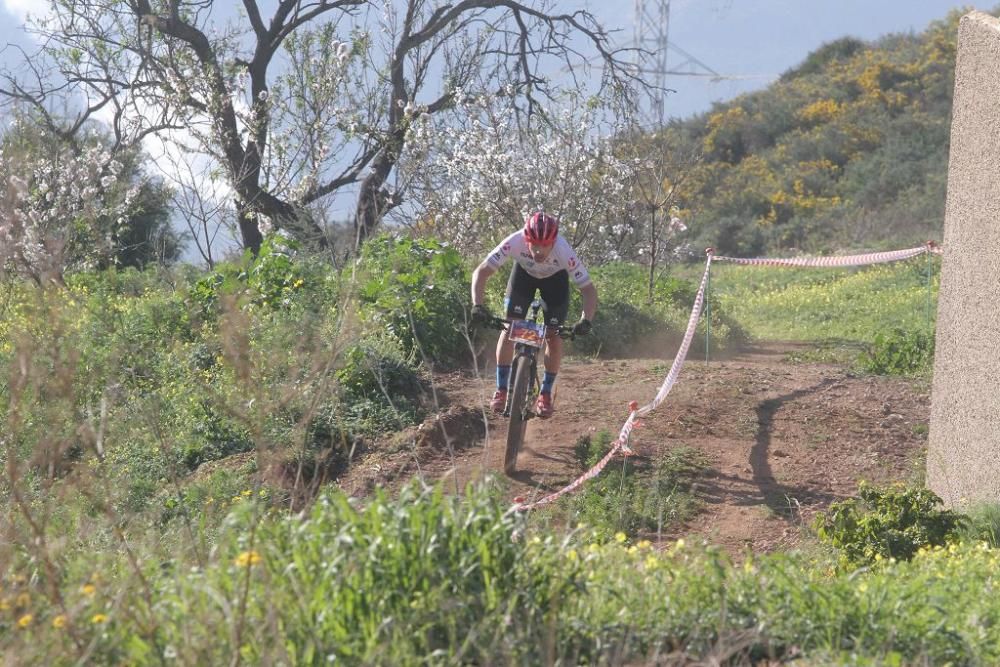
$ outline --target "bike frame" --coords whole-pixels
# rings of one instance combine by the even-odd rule
[[[518,366],[525,363],[529,364],[529,384],[527,389],[526,404],[531,407],[527,407],[526,419],[535,416],[533,408],[534,401],[537,397],[539,388],[538,375],[538,353],[542,351],[547,342],[543,342],[543,347],[538,347],[522,342],[515,342],[514,355],[511,366],[510,376],[512,380],[516,377]],[[543,305],[538,299],[532,303],[529,313],[528,321],[537,322],[537,314]],[[507,402],[503,413],[504,417],[509,417],[514,397],[512,392],[508,392]]]
[[[538,352],[545,346],[552,335],[571,339],[575,337],[571,327],[548,327],[539,321],[539,314],[547,308],[541,298],[534,298],[530,306],[528,316],[523,320],[488,319],[482,324],[507,331],[509,340],[514,342],[514,354],[511,365],[510,385],[507,394],[507,401],[502,415],[509,418],[504,463],[505,472],[509,475],[515,471],[516,459],[524,439],[527,421],[536,415],[534,408],[540,388],[538,380]]]

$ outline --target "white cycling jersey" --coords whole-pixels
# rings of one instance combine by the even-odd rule
[[[523,230],[518,230],[505,239],[489,254],[486,260],[489,266],[495,270],[501,268],[510,257],[531,276],[541,279],[549,277],[565,269],[573,281],[581,288],[591,283],[588,271],[568,242],[560,234],[557,238],[552,252],[541,262],[535,261],[525,240]]]

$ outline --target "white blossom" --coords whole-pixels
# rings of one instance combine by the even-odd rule
[[[114,173],[122,171],[122,165],[111,161],[109,151],[97,144],[77,152],[64,145],[54,152],[31,151],[14,154],[0,152],[0,174],[6,174],[0,195],[0,268],[7,267],[38,281],[61,274],[68,269],[89,268],[113,253],[113,233],[102,225],[125,219],[139,188],[121,181]],[[99,192],[93,183],[101,183],[104,192]],[[75,224],[80,219],[87,220],[87,225]],[[109,173],[101,175],[106,165]]]

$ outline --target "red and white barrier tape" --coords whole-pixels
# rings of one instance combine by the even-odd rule
[[[524,511],[548,504],[577,489],[586,481],[595,477],[603,470],[616,454],[620,452],[627,456],[633,454],[628,445],[630,434],[637,424],[636,419],[647,414],[663,402],[676,380],[684,362],[698,323],[704,302],[704,296],[713,255],[709,252],[702,279],[681,345],[666,378],[653,401],[639,409],[635,401],[630,406],[630,413],[610,451],[593,467],[568,485],[559,490],[532,503],[518,503],[516,509]]]
[[[648,414],[663,402],[676,382],[692,341],[703,308],[706,288],[712,261],[726,261],[738,264],[805,267],[838,267],[861,266],[906,260],[926,253],[943,254],[943,249],[931,241],[923,246],[909,249],[848,256],[825,257],[779,258],[737,258],[714,255],[711,248],[706,250],[707,258],[705,268],[681,345],[670,369],[654,400],[639,409],[635,401],[630,406],[630,413],[610,451],[592,468],[563,488],[534,502],[524,503],[515,498],[515,510],[527,511],[553,502],[559,498],[578,489],[582,484],[598,475],[619,451],[626,456],[633,454],[628,444],[631,432],[637,425],[637,419]]]
[[[930,244],[910,249],[845,256],[784,258],[741,258],[721,256],[715,257],[715,260],[747,265],[786,266],[791,267],[839,267],[862,266],[906,260],[930,252],[935,252]]]

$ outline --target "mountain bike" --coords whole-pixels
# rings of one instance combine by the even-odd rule
[[[547,334],[553,329],[538,320],[546,305],[539,297],[531,303],[527,318],[523,320],[508,320],[495,317],[484,325],[494,328],[508,331],[508,337],[515,345],[510,376],[511,380],[503,416],[509,417],[507,432],[504,466],[505,473],[510,475],[515,471],[516,459],[524,440],[528,420],[536,416],[534,410],[540,387],[538,375],[537,353],[544,347]],[[572,340],[575,336],[570,326],[555,327],[555,335]]]

